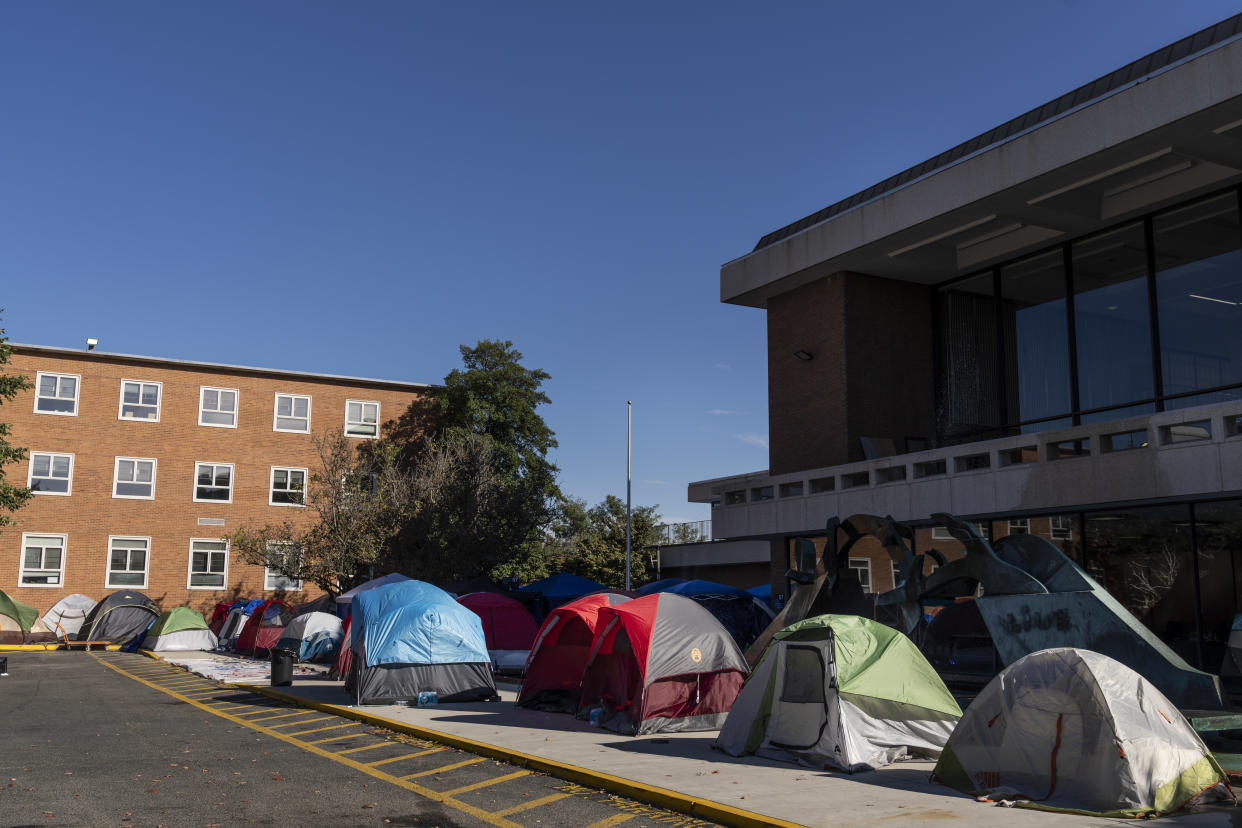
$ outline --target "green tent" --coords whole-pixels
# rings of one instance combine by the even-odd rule
[[[147,631],[147,636],[152,638],[184,630],[208,629],[208,626],[202,614],[187,607],[178,607],[163,612]]]
[[[38,618],[39,613],[36,609],[13,598],[0,590],[0,630],[26,633],[30,632]]]
[[[178,607],[163,612],[146,632],[142,647],[152,650],[212,650],[217,646],[218,642],[201,613],[186,607]]]
[[[734,704],[714,746],[736,757],[748,753],[823,767],[832,766],[851,772],[877,768],[898,760],[914,756],[937,757],[962,714],[960,708],[927,660],[904,634],[877,622],[853,615],[823,615],[799,621],[776,634]]]

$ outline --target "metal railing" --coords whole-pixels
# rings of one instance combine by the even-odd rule
[[[672,545],[710,541],[712,537],[711,529],[712,520],[708,520],[662,525],[658,528],[661,534],[661,538],[659,542],[663,545]]]

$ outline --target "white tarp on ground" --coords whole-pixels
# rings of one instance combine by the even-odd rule
[[[210,651],[215,649],[218,643],[216,635],[208,629],[186,629],[158,636],[146,649],[157,651]]]
[[[161,654],[161,660],[179,666],[193,673],[214,680],[242,684],[267,684],[270,679],[270,661],[264,660],[246,659],[219,654],[189,653],[185,655]],[[324,669],[294,664],[293,679],[302,679],[320,677],[324,675]]]
[[[78,633],[85,619],[97,602],[87,596],[79,594],[71,594],[57,601],[42,618],[48,628],[60,635],[67,635],[71,637]]]

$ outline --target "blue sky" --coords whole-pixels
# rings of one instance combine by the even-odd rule
[[[423,3],[417,2],[5,3],[0,12],[0,298],[11,341],[78,348],[91,335],[108,351],[436,383],[459,362],[458,345],[486,338],[513,340],[530,365],[551,373],[545,419],[558,434],[562,489],[593,502],[625,490],[625,400],[634,400],[634,499],[673,520],[705,519],[708,507],[685,503],[686,482],[767,467],[765,314],[719,303],[718,268],[771,231],[1238,10],[1233,2],[1063,1],[1038,3]]]

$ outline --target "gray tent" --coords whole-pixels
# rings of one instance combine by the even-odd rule
[[[125,644],[137,637],[141,637],[160,613],[159,607],[145,595],[133,590],[121,590],[106,597],[95,606],[84,621],[77,636],[78,640],[106,640],[114,643]]]

